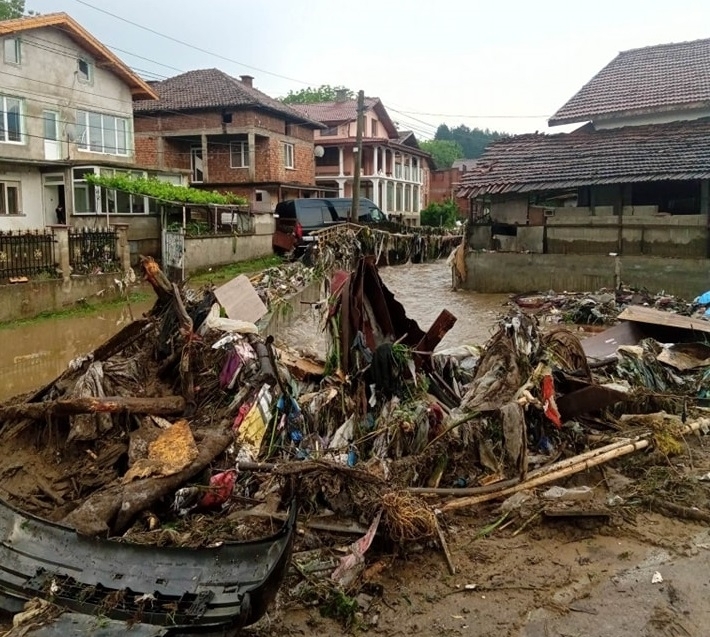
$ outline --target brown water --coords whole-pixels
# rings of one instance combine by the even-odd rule
[[[85,316],[60,318],[11,328],[0,329],[0,400],[32,390],[58,376],[66,367],[69,361],[94,349],[131,320],[128,308],[124,306],[104,310],[98,313]],[[131,304],[134,316],[138,317],[152,306],[152,301]]]
[[[0,400],[35,389],[59,375],[73,358],[88,353],[116,332],[130,320],[128,309],[120,306],[87,316],[46,320],[33,324],[0,330]],[[382,268],[381,275],[385,283],[405,307],[409,316],[415,319],[425,331],[445,307],[458,318],[454,327],[445,337],[440,348],[466,343],[479,344],[488,340],[507,295],[486,295],[463,291],[451,291],[450,272],[444,261],[433,263]],[[281,334],[278,340],[298,349],[311,350],[323,356],[326,350],[324,333],[319,329],[319,313],[310,310]],[[152,300],[133,305],[134,316],[138,317],[152,305]]]
[[[449,310],[457,319],[456,324],[443,340],[438,349],[464,344],[482,344],[492,335],[499,316],[506,311],[503,305],[510,296],[502,294],[481,294],[473,292],[452,290],[450,270],[444,260],[430,263],[381,268],[380,274],[384,282],[404,306],[409,317],[415,319],[423,330],[427,330],[443,309]],[[279,335],[278,341],[300,350],[310,351],[324,357],[326,350],[326,337],[320,325],[320,313],[310,309]]]

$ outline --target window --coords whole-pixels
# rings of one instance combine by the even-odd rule
[[[284,143],[284,166],[289,169],[295,169],[295,151],[294,144],[290,143]]]
[[[204,178],[202,148],[201,146],[191,146],[191,183],[202,183]]]
[[[83,111],[77,111],[77,130],[78,136],[77,147],[82,150],[99,153],[118,155],[128,155],[129,147],[129,125],[127,119],[106,114]]]
[[[73,169],[73,182],[74,208],[75,214],[145,214],[148,210],[148,198],[129,194],[125,192],[96,187],[87,183],[86,178],[87,174],[98,174],[111,176],[118,175],[125,175],[135,178],[142,178],[147,175],[141,171],[130,171],[109,169],[94,167],[81,167]]]
[[[14,215],[21,214],[20,205],[20,182],[0,182],[0,215]]]
[[[86,83],[91,83],[93,80],[93,63],[83,58],[79,58],[77,61],[77,74],[79,81]]]
[[[21,99],[7,96],[0,96],[0,142],[13,143],[23,143],[23,120],[22,116],[23,112],[23,102]]]
[[[328,136],[337,136],[338,134],[338,127],[336,126],[334,127],[329,127],[320,131],[320,135],[321,137]]]
[[[21,40],[18,38],[6,38],[3,43],[4,51],[4,62],[7,64],[21,65]]]
[[[372,121],[371,119],[371,137],[377,137],[378,135],[378,121],[373,119]]]
[[[249,150],[248,141],[243,140],[241,141],[234,141],[230,142],[230,162],[231,168],[244,168],[249,166]]]

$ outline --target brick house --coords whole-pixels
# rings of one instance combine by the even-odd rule
[[[146,169],[179,171],[186,176],[192,186],[232,192],[246,197],[254,211],[272,212],[278,200],[322,194],[322,189],[315,185],[314,133],[321,125],[253,87],[253,77],[245,75],[239,80],[217,69],[190,71],[163,81],[149,83],[159,99],[135,102],[134,107],[137,163]]]
[[[621,52],[550,118],[550,126],[577,123],[582,126],[570,133],[518,135],[492,142],[462,179],[458,194],[471,200],[472,211],[481,216],[490,215],[495,245],[533,252],[615,253],[660,256],[709,256],[708,216],[710,208],[710,39],[660,45]],[[491,238],[480,235],[477,247],[489,247]]]
[[[467,217],[470,203],[468,198],[464,197],[458,197],[457,194],[463,175],[474,165],[475,160],[469,159],[461,159],[453,162],[451,168],[431,170],[430,178],[429,199],[430,203],[443,203],[449,200],[453,200],[456,204],[462,218]]]
[[[408,225],[420,225],[420,210],[428,204],[429,194],[430,155],[420,149],[412,131],[398,131],[396,127],[379,98],[366,98],[361,177],[361,195],[371,199],[386,213],[401,220]],[[325,127],[315,132],[315,141],[318,152],[316,159],[316,183],[337,190],[338,196],[353,197],[353,180],[355,159],[357,112],[357,102],[342,95],[334,102],[292,105],[304,116],[323,123]]]

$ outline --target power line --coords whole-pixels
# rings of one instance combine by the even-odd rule
[[[249,69],[262,73],[312,87],[314,83],[301,80],[280,74],[268,71],[258,67],[252,66],[217,53],[200,47],[163,33],[100,8],[82,0],[74,0],[78,3],[110,16],[114,18],[148,32],[192,49]]]

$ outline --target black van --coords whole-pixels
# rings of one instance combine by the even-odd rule
[[[311,232],[349,221],[353,198],[305,198],[286,200],[278,203],[275,210],[275,230],[272,243],[274,252],[282,254],[297,248],[303,248],[315,239],[311,235]],[[358,215],[359,223],[379,223],[387,220],[384,214],[370,199],[360,198]]]

